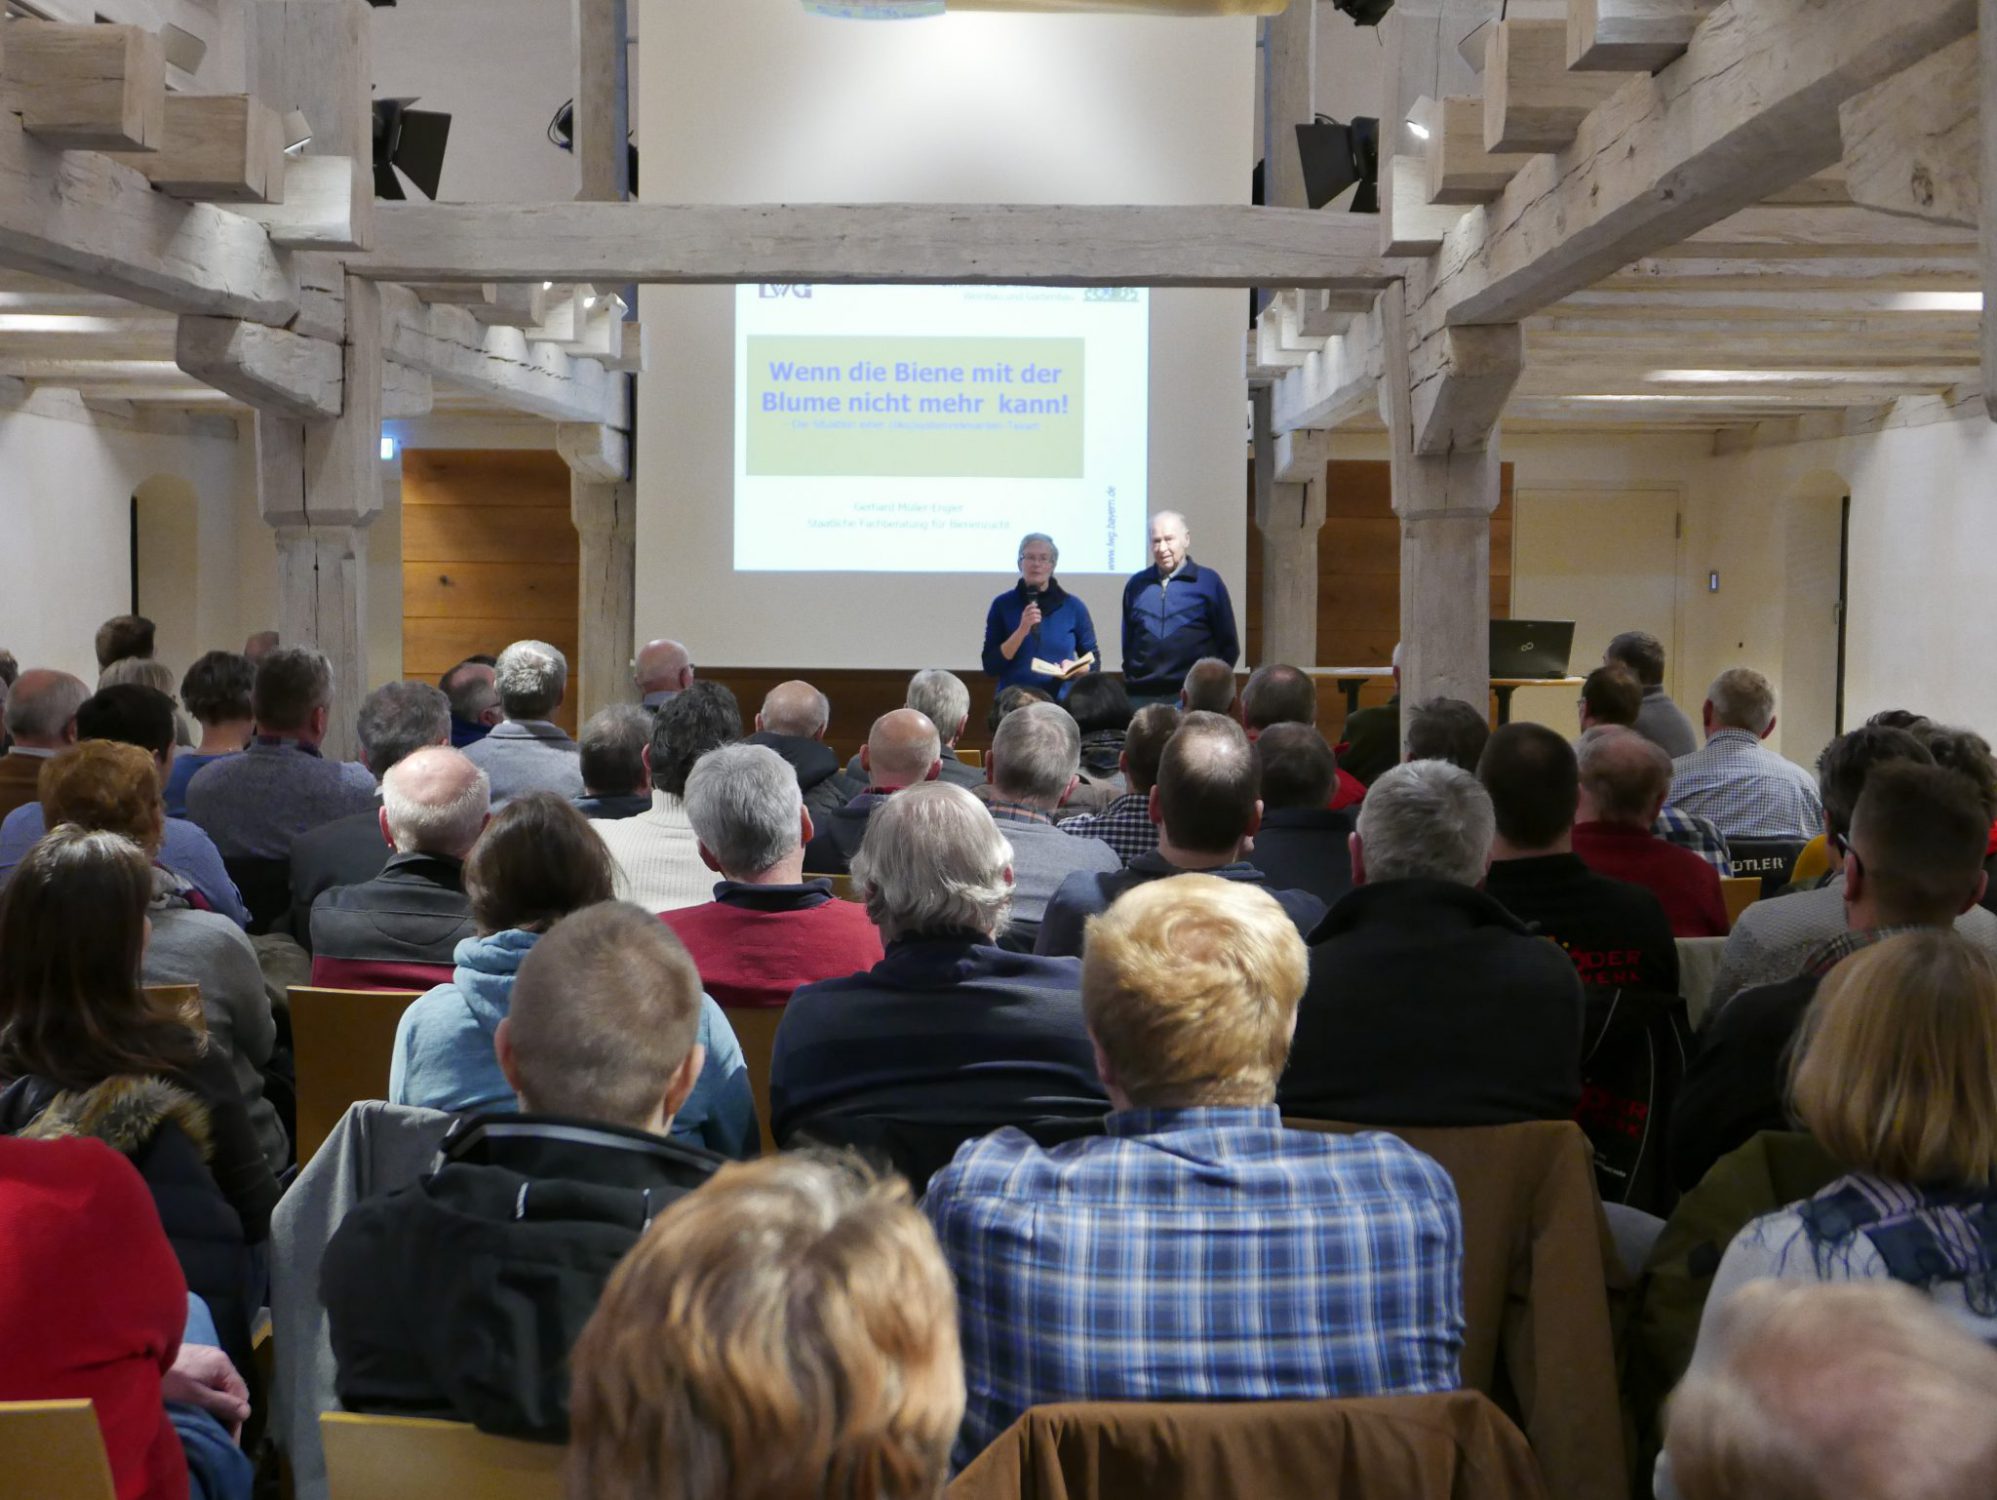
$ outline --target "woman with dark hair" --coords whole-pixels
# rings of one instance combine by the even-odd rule
[[[461,1113],[502,1113],[518,1110],[517,1098],[497,1062],[494,1037],[508,1013],[513,985],[526,954],[555,922],[572,912],[613,899],[614,863],[596,828],[569,800],[549,791],[518,795],[493,817],[464,865],[464,882],[477,932],[456,947],[453,979],[427,992],[403,1012],[391,1061],[389,1102]],[[704,995],[699,1040],[708,1053],[693,1093],[673,1120],[673,1135],[695,1138],[714,1150],[739,1158],[757,1154],[758,1129],[739,1044],[719,1007]]]
[[[250,1370],[249,1319],[262,1294],[247,1246],[265,1241],[279,1189],[260,1150],[227,1058],[179,1019],[158,1013],[140,985],[154,883],[153,866],[140,846],[117,834],[63,824],[39,841],[11,876],[0,907],[0,1133],[36,1139],[96,1138],[127,1156],[145,1179],[189,1285],[215,1315],[222,1344],[239,1369]]]
[[[255,672],[247,657],[228,651],[210,651],[195,661],[180,683],[180,702],[202,728],[199,744],[176,755],[165,788],[166,810],[170,817],[186,817],[185,790],[195,773],[212,762],[244,751],[254,731],[251,697]]]
[[[1081,731],[1081,770],[1094,779],[1108,783],[1120,776],[1120,761],[1133,710],[1121,678],[1102,674],[1092,674],[1075,681],[1064,704]]]

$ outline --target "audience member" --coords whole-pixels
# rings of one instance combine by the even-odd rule
[[[1959,1330],[1909,1290],[1891,1285],[1805,1285],[1765,1281],[1743,1289],[1718,1309],[1702,1338],[1698,1361],[1671,1400],[1666,1448],[1672,1483],[1683,1500],[1956,1500],[1997,1493],[1997,1355],[1984,1340]]]
[[[281,646],[281,637],[279,631],[268,629],[254,632],[247,636],[241,653],[250,663],[253,669],[261,664],[263,659]]]
[[[256,671],[245,656],[222,651],[210,651],[195,661],[180,682],[180,701],[201,727],[201,738],[193,748],[177,752],[164,790],[168,816],[183,819],[186,815],[186,789],[194,774],[215,761],[242,753],[255,732],[251,700]]]
[[[364,1200],[349,1212],[327,1246],[320,1277],[341,1405],[348,1410],[470,1421],[484,1431],[556,1442],[568,1438],[569,1352],[618,1264],[659,1212],[709,1179],[723,1158],[669,1135],[702,1070],[700,980],[683,947],[651,915],[625,903],[606,902],[561,918],[525,957],[494,1039],[496,1066],[517,1099],[519,1113],[471,1114],[452,1126],[432,1171],[412,1186]]]
[[[210,835],[225,859],[289,860],[293,839],[338,818],[371,811],[377,794],[374,779],[363,765],[326,760],[319,749],[329,726],[333,679],[327,658],[315,649],[281,648],[265,657],[257,672],[252,699],[258,734],[243,754],[207,765],[187,784],[188,817]]]
[[[1652,830],[1671,787],[1673,763],[1654,742],[1629,729],[1595,729],[1584,735],[1578,750],[1579,806],[1572,838],[1572,851],[1596,874],[1644,886],[1661,901],[1675,937],[1724,936],[1730,927],[1716,869],[1694,853],[1658,837]]]
[[[0,1135],[95,1138],[126,1156],[144,1177],[189,1289],[204,1300],[221,1329],[221,1343],[239,1369],[250,1369],[249,1328],[261,1291],[249,1248],[266,1240],[279,1189],[262,1152],[226,1056],[177,1019],[160,1015],[139,985],[154,878],[144,851],[121,836],[64,825],[36,844],[0,895]]]
[[[617,897],[658,913],[703,903],[713,896],[713,873],[700,858],[696,837],[684,805],[685,788],[692,769],[705,753],[743,737],[740,711],[731,690],[718,682],[702,681],[678,693],[655,712],[651,739],[643,758],[652,783],[651,809],[629,818],[600,822],[596,828],[613,860]]]
[[[993,732],[1006,715],[1029,703],[1054,701],[1051,695],[1034,688],[1017,686],[1004,689],[995,694],[987,716],[987,729]]]
[[[377,876],[365,882],[331,888],[317,898],[310,911],[312,984],[332,988],[426,989],[450,980],[458,944],[476,935],[463,880],[463,866],[490,817],[487,777],[461,752],[441,744],[420,749],[397,761],[382,778],[383,805],[377,816],[378,836],[394,851]]]
[[[372,806],[301,834],[292,845],[290,860],[291,934],[309,951],[313,949],[312,914],[319,897],[335,887],[361,885],[380,876],[395,851],[392,839],[383,832],[381,817],[382,794],[378,786]],[[372,776],[384,781],[391,770],[422,749],[447,745],[449,736],[448,701],[440,690],[420,681],[396,681],[378,687],[362,703],[356,725],[363,761]]]
[[[1186,674],[1178,698],[1181,711],[1187,713],[1204,710],[1239,719],[1240,705],[1237,695],[1234,668],[1231,663],[1216,657],[1206,657],[1196,661]]]
[[[129,685],[107,689],[91,697],[75,710],[73,721],[78,741],[103,740],[141,748],[151,757],[158,781],[164,782],[174,752],[172,707],[167,699],[155,690]],[[165,822],[159,847],[154,852],[156,861],[181,879],[182,890],[189,903],[221,914],[240,927],[248,925],[250,915],[212,840],[199,827],[184,819],[170,818]],[[49,826],[40,800],[16,809],[0,821],[0,883],[5,879]]]
[[[152,620],[135,614],[111,617],[100,626],[95,637],[95,654],[100,673],[117,661],[131,658],[150,658],[154,655],[156,626]]]
[[[928,716],[938,732],[941,749],[940,780],[972,790],[985,784],[984,774],[977,767],[963,761],[956,747],[969,722],[970,691],[960,677],[942,669],[930,668],[917,672],[910,680],[904,706]],[[990,728],[995,732],[1000,702],[1005,702],[1004,713],[1028,702],[1054,702],[1048,692],[1017,686],[1001,690],[995,699]],[[851,792],[867,785],[867,773],[857,752],[846,764],[845,773]]]
[[[641,706],[655,711],[680,693],[691,687],[695,679],[695,668],[685,647],[674,640],[660,639],[649,642],[639,650],[633,662],[633,680],[641,699]]]
[[[1128,790],[1121,773],[1121,758],[1134,711],[1121,679],[1111,674],[1093,672],[1073,683],[1063,705],[1074,719],[1080,735],[1080,771],[1083,776],[1110,788],[1117,797]]]
[[[1497,729],[1480,760],[1478,776],[1493,804],[1496,832],[1484,891],[1538,933],[1556,943],[1571,959],[1586,986],[1616,989],[1630,988],[1668,997],[1678,993],[1679,965],[1671,924],[1658,897],[1642,886],[1594,874],[1573,851],[1572,835],[1579,795],[1579,774],[1575,753],[1561,736],[1537,724],[1513,723]]]
[[[119,835],[137,845],[151,862],[147,937],[140,973],[143,984],[198,984],[209,1049],[228,1063],[258,1146],[273,1172],[282,1171],[292,1152],[275,1107],[264,1096],[264,1071],[271,1065],[278,1032],[255,949],[234,920],[195,906],[187,881],[159,863],[164,826],[158,761],[144,747],[91,738],[52,760],[43,776],[41,805],[48,827],[72,824],[83,830]],[[129,688],[123,690],[163,701],[149,690]]]
[[[1985,881],[1982,865],[1989,827],[1973,789],[1959,774],[1936,766],[1899,761],[1876,765],[1865,777],[1846,842],[1842,896],[1848,930],[1813,949],[1794,978],[1742,991],[1706,1020],[1700,1048],[1687,1069],[1672,1119],[1669,1146],[1673,1175],[1681,1191],[1694,1185],[1718,1158],[1739,1147],[1759,1130],[1788,1128],[1783,1103],[1784,1060],[1822,982],[1845,958],[1910,928],[1947,928],[1981,897]]]
[[[933,721],[918,710],[906,708],[885,714],[875,721],[859,759],[866,785],[843,806],[832,810],[820,824],[806,849],[805,868],[815,874],[842,874],[848,870],[860,847],[874,811],[887,799],[903,789],[939,778],[942,761],[940,737]]]
[[[617,704],[600,709],[584,726],[579,740],[579,766],[585,790],[575,803],[590,820],[614,821],[638,815],[652,808],[651,783],[644,757],[654,726],[654,715],[637,705]]]
[[[1267,876],[1246,858],[1262,819],[1257,759],[1240,724],[1220,714],[1189,712],[1161,756],[1158,780],[1149,797],[1149,814],[1161,829],[1156,849],[1133,858],[1124,869],[1100,873],[1080,872],[1065,879],[1048,905],[1034,949],[1040,954],[1078,956],[1083,952],[1086,923],[1136,886],[1184,873],[1206,873],[1225,880],[1267,887]],[[1325,914],[1323,902],[1304,891],[1283,889],[1270,892],[1301,933],[1308,934]]]
[[[1352,888],[1348,840],[1355,827],[1355,814],[1349,810],[1332,810],[1338,767],[1332,749],[1313,726],[1300,722],[1278,722],[1266,727],[1254,741],[1264,814],[1245,856],[1276,890],[1303,890],[1329,908]]]
[[[1730,842],[1747,839],[1808,841],[1822,826],[1823,812],[1814,778],[1800,766],[1765,748],[1763,742],[1776,726],[1774,690],[1765,677],[1749,668],[1732,668],[1717,677],[1708,692],[1703,711],[1706,740],[1704,748],[1675,759],[1670,804],[1685,811],[1710,818]]]
[[[1316,1119],[1392,1125],[1455,1126],[1571,1118],[1579,1101],[1584,996],[1574,967],[1556,947],[1538,938],[1493,898],[1477,889],[1489,864],[1496,827],[1491,799],[1472,775],[1444,762],[1424,759],[1387,772],[1369,790],[1350,843],[1354,888],[1311,935],[1310,976],[1279,1097],[1285,1113]]]
[[[1428,760],[1444,761],[1473,776],[1492,731],[1484,712],[1458,699],[1437,697],[1412,707],[1407,720],[1405,759],[1410,762]]]
[[[1606,663],[1590,672],[1584,680],[1578,704],[1579,728],[1583,733],[1594,726],[1636,728],[1644,700],[1644,690],[1627,667],[1619,663]]]
[[[1134,890],[1092,924],[1081,986],[1087,1033],[1112,1106],[1105,1135],[1044,1149],[1015,1129],[970,1142],[932,1179],[923,1204],[959,1282],[969,1408],[955,1458],[966,1462],[1031,1406],[1064,1401],[1212,1401],[1377,1396],[1455,1389],[1463,1340],[1461,1227],[1455,1189],[1440,1166],[1390,1135],[1287,1131],[1274,1103],[1307,974],[1306,953],[1291,920],[1264,891],[1193,874]]]
[[[833,898],[830,879],[805,879],[804,850],[813,828],[792,767],[768,745],[725,745],[703,755],[688,777],[684,802],[703,863],[722,877],[710,902],[666,912],[662,917],[690,952],[707,992],[724,1006],[783,1006],[800,985],[871,969],[885,956],[877,931],[862,905]]]
[[[790,679],[771,688],[754,720],[754,731],[747,742],[770,749],[791,766],[806,809],[817,823],[848,802],[865,782],[842,775],[836,754],[824,741],[832,710],[826,695],[808,682]]]
[[[36,802],[39,774],[45,761],[77,740],[75,715],[91,691],[80,679],[63,672],[32,668],[22,673],[11,687],[6,701],[5,726],[11,742],[7,754],[0,758],[0,817]]]
[[[1993,823],[1991,844],[1986,853],[1985,869],[1987,874],[1997,878],[1997,761],[1988,740],[1973,730],[1924,722],[1911,731],[1930,753],[1935,763],[1963,774],[1976,788],[1979,799]],[[1986,910],[1997,909],[1997,894],[1987,889],[1979,905]]]
[[[1689,814],[1678,808],[1668,805],[1661,808],[1651,828],[1654,836],[1694,854],[1712,867],[1718,878],[1731,878],[1733,871],[1731,851],[1725,838],[1710,819]]]
[[[1316,728],[1318,708],[1316,685],[1308,674],[1292,665],[1272,664],[1256,669],[1243,689],[1241,703],[1243,724],[1251,741],[1256,743],[1264,732],[1282,723]],[[1364,797],[1365,785],[1338,766],[1335,755],[1333,762],[1333,788],[1323,805],[1336,812],[1355,805]]]
[[[552,793],[528,793],[495,814],[464,864],[464,881],[477,934],[459,944],[453,978],[417,999],[400,1017],[392,1058],[388,1101],[458,1113],[511,1112],[515,1092],[498,1064],[494,1038],[506,1017],[521,964],[549,928],[571,913],[612,899],[612,863],[599,835],[601,826],[589,822],[567,801]],[[733,1157],[754,1154],[758,1132],[739,1045],[720,1008],[707,998],[702,1006],[698,1040],[706,1059],[691,1095],[675,1116],[672,1133]]]
[[[569,671],[564,653],[544,642],[529,640],[511,644],[499,655],[495,681],[504,717],[486,736],[464,750],[490,778],[494,807],[502,807],[513,798],[529,791],[551,791],[568,798],[580,797],[584,790],[577,743],[551,719],[566,697]]]
[[[19,662],[12,651],[0,647],[0,701],[4,701],[5,690],[10,689],[20,675]]]
[[[1386,704],[1357,710],[1348,714],[1342,731],[1344,743],[1338,750],[1341,767],[1367,787],[1402,759],[1400,685],[1403,646],[1398,641],[1392,650],[1391,667],[1395,690]]]
[[[803,986],[794,993],[777,1032],[771,1063],[770,1092],[774,1134],[780,1143],[811,1132],[815,1122],[859,1116],[964,1122],[966,1134],[1007,1121],[1097,1117],[1107,1108],[1080,1013],[1078,961],[1004,951],[995,944],[1010,917],[1012,854],[1004,833],[975,798],[957,787],[915,786],[881,802],[854,862],[853,875],[886,949],[883,960],[865,973]]]
[[[1165,746],[1180,725],[1180,712],[1169,704],[1151,704],[1135,712],[1125,734],[1118,767],[1129,790],[1098,813],[1083,813],[1056,824],[1065,835],[1099,840],[1107,844],[1123,863],[1157,848],[1159,829],[1149,814],[1150,792],[1156,781]]]
[[[1122,859],[1101,840],[1070,838],[1055,826],[1052,815],[1075,786],[1079,770],[1080,734],[1075,720],[1062,706],[1028,705],[1002,722],[994,738],[988,764],[993,794],[986,806],[1012,846],[1012,918],[1006,945],[1030,951],[1050,899],[1069,877],[1090,872],[1122,872]]]
[[[127,657],[115,662],[100,673],[97,684],[98,691],[114,686],[140,686],[152,689],[166,698],[173,712],[174,744],[181,749],[192,749],[195,741],[183,715],[179,711],[176,677],[166,664],[150,657]]]
[[[844,1500],[939,1500],[965,1402],[953,1286],[936,1244],[900,1179],[874,1179],[849,1162],[787,1155],[755,1164],[724,1167],[708,1185],[667,1210],[615,1272],[576,1348],[568,1493],[579,1500],[741,1500],[745,1497],[837,1496]]]
[[[1692,754],[1697,746],[1691,722],[1665,690],[1666,652],[1657,637],[1645,631],[1626,631],[1612,638],[1604,652],[1603,665],[1621,665],[1635,678],[1643,694],[1634,727],[1637,733],[1660,747],[1671,760]]]
[[[482,654],[466,658],[443,674],[438,684],[450,703],[451,745],[461,750],[483,739],[502,718],[501,702],[496,683],[497,657]]]

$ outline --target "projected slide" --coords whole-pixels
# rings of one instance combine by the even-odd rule
[[[1135,572],[1146,562],[1149,306],[1144,290],[956,287],[749,286],[737,288],[734,548],[737,571],[1012,572],[1019,537],[1034,530],[1056,537],[1062,574]]]

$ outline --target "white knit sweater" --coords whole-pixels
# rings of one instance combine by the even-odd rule
[[[608,846],[616,865],[615,895],[655,913],[706,903],[719,879],[699,858],[697,841],[680,798],[654,789],[652,809],[634,817],[596,822],[592,825]]]

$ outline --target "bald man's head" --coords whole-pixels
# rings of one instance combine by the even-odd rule
[[[463,860],[479,837],[489,816],[489,782],[486,774],[460,751],[444,745],[418,749],[395,763],[384,776],[381,820],[384,836],[399,853],[422,853]]]
[[[1670,789],[1672,761],[1665,751],[1634,731],[1620,726],[1590,729],[1581,739],[1577,755],[1580,787],[1578,822],[1598,821],[1648,829]]]
[[[664,691],[672,692],[683,691],[692,684],[695,674],[689,653],[681,643],[667,638],[648,642],[638,653],[634,663],[634,679],[641,695]]]
[[[940,771],[941,740],[933,722],[920,711],[902,708],[881,716],[874,724],[862,756],[872,787],[898,789],[933,779]]]
[[[801,680],[790,680],[778,684],[767,694],[755,723],[757,732],[817,739],[822,737],[829,722],[830,705],[825,695],[811,684]]]
[[[4,722],[9,735],[23,748],[58,750],[76,742],[76,716],[79,708],[90,696],[90,688],[72,674],[46,669],[31,669],[19,675],[7,697]]]

